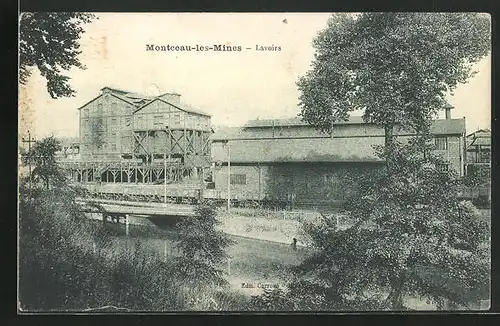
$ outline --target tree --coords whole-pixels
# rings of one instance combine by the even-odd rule
[[[424,156],[419,143],[401,144],[395,140],[391,154],[396,164],[390,168],[385,165],[369,174],[363,174],[357,182],[358,188],[342,209],[349,216],[350,226],[345,229],[338,228],[334,216],[326,215],[318,222],[305,224],[305,230],[311,238],[316,251],[296,268],[296,279],[290,282],[288,291],[284,296],[292,299],[295,309],[330,310],[377,310],[381,309],[400,310],[406,309],[404,298],[410,296],[434,302],[438,308],[443,308],[446,300],[457,305],[465,305],[485,297],[489,285],[490,261],[488,253],[484,248],[488,235],[487,224],[479,219],[471,203],[458,201],[456,194],[460,179],[452,173],[444,173],[435,167],[444,161],[431,153]],[[389,154],[380,147],[378,154],[383,157]]]
[[[174,259],[171,268],[173,276],[183,284],[193,289],[213,286],[220,287],[227,285],[222,265],[227,257],[226,248],[233,243],[224,232],[215,228],[220,223],[216,218],[216,207],[210,203],[204,202],[195,207],[195,215],[192,217],[187,217],[177,225],[178,230],[178,238],[176,242],[176,247],[181,253],[180,257]]]
[[[337,309],[356,309],[363,306],[375,308],[403,309],[403,296],[412,294],[425,297],[442,307],[444,298],[458,304],[464,304],[473,298],[474,288],[484,286],[488,277],[488,262],[480,246],[485,240],[486,229],[478,220],[473,206],[458,201],[456,194],[459,177],[450,173],[443,173],[438,169],[444,162],[432,152],[432,146],[428,145],[430,124],[436,113],[446,106],[445,97],[474,74],[472,65],[490,52],[490,21],[487,15],[471,13],[365,13],[360,15],[342,14],[332,16],[326,29],[320,32],[313,42],[316,52],[312,69],[298,81],[302,119],[323,131],[331,131],[336,121],[347,119],[353,110],[363,110],[363,120],[384,127],[385,145],[377,148],[377,155],[388,163],[376,171],[360,176],[354,183],[358,185],[343,209],[353,223],[346,231],[337,229],[334,218],[328,215],[317,225],[307,225],[306,230],[319,251],[299,266],[297,280],[291,283],[291,295],[300,298],[315,293],[319,306]],[[398,125],[415,133],[416,137],[407,144],[400,144],[394,135],[394,128]]]
[[[488,15],[477,13],[364,13],[359,15],[347,14],[337,14],[331,17],[325,30],[321,30],[313,42],[316,53],[312,68],[306,75],[300,78],[297,84],[301,94],[299,98],[302,118],[324,132],[330,131],[336,121],[346,120],[352,110],[363,110],[363,120],[384,127],[386,146],[392,143],[394,125],[399,125],[423,133],[427,132],[431,118],[446,105],[445,96],[454,90],[459,83],[463,83],[475,73],[472,69],[474,64],[490,52],[490,19]]]
[[[36,66],[47,82],[47,90],[52,98],[73,96],[75,92],[68,83],[69,77],[62,74],[61,70],[68,70],[74,67],[85,69],[84,65],[79,61],[78,56],[81,52],[79,49],[80,46],[78,42],[84,30],[81,25],[91,22],[95,18],[94,14],[78,13],[54,12],[51,13],[41,12],[35,13],[22,13],[20,19],[20,42],[19,46],[20,72],[19,80],[22,85],[26,84],[28,78],[31,74],[31,69]]]
[[[31,152],[27,154],[29,162],[35,166],[30,177],[35,181],[42,180],[44,183],[47,189],[49,189],[50,183],[61,185],[65,179],[64,173],[59,166],[56,160],[56,154],[61,148],[60,142],[52,136],[39,141],[32,147]]]

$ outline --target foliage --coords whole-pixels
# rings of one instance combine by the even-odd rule
[[[56,154],[61,148],[60,142],[52,136],[40,141],[34,144],[30,153],[27,153],[26,158],[34,167],[32,171],[32,175],[33,181],[37,182],[39,180],[43,181],[47,188],[49,188],[50,183],[57,186],[61,186],[65,180],[64,173],[56,161]]]
[[[357,190],[352,192],[344,208],[352,223],[347,229],[338,229],[334,216],[324,216],[318,223],[306,223],[305,229],[317,250],[296,269],[296,280],[291,281],[286,296],[295,298],[295,307],[308,307],[307,302],[314,300],[321,309],[348,310],[365,309],[405,309],[404,298],[410,296],[426,298],[442,308],[445,299],[462,306],[484,294],[489,276],[489,259],[480,246],[486,241],[487,229],[470,204],[458,201],[456,194],[460,180],[452,171],[443,173],[438,168],[444,161],[433,153],[433,147],[428,144],[430,123],[437,112],[447,105],[445,97],[475,74],[471,67],[490,52],[490,20],[487,15],[475,13],[365,13],[333,15],[326,28],[312,41],[316,51],[312,69],[299,80],[301,114],[304,120],[322,131],[331,132],[335,121],[347,120],[351,111],[363,110],[363,120],[385,128],[385,146],[376,148],[378,156],[386,160],[387,164],[356,178]],[[417,137],[406,144],[400,144],[394,135],[395,125],[416,132]]]
[[[463,182],[465,186],[472,187],[483,186],[488,185],[491,181],[491,166],[481,166],[479,165],[474,167],[472,171],[465,176],[464,175]]]
[[[248,299],[244,296],[230,291],[207,287],[202,288],[186,287],[184,282],[172,277],[172,257],[164,261],[153,248],[148,246],[146,240],[116,237],[116,225],[104,225],[98,221],[90,221],[81,211],[74,199],[82,195],[81,189],[65,185],[48,189],[37,187],[31,190],[30,196],[27,195],[28,186],[24,178],[20,184],[19,223],[19,288],[20,308],[24,311],[98,312],[109,311],[119,312],[142,311],[217,310],[243,310],[248,308]]]
[[[403,145],[396,142],[392,152],[383,151],[378,154],[382,157],[390,154],[397,164],[390,168],[386,165],[370,174],[359,176],[358,190],[345,205],[344,211],[349,214],[352,226],[346,229],[339,229],[333,216],[325,216],[318,222],[304,225],[317,251],[301,263],[296,270],[297,279],[291,282],[290,288],[296,288],[295,293],[286,295],[295,298],[299,307],[306,307],[311,295],[314,294],[317,305],[323,309],[343,310],[362,309],[406,309],[403,298],[410,296],[424,298],[433,302],[441,308],[446,300],[457,305],[465,305],[484,296],[488,288],[489,270],[489,258],[481,246],[487,239],[487,225],[478,217],[476,209],[469,203],[458,201],[455,192],[460,180],[451,174],[438,171],[434,166],[442,160],[430,152],[423,156],[420,144],[412,143]]]
[[[221,266],[227,257],[226,248],[234,242],[225,234],[215,227],[221,222],[216,219],[217,212],[215,206],[208,202],[203,202],[195,207],[195,216],[186,218],[177,224],[178,234],[176,244],[176,248],[181,252],[181,256],[175,259],[171,266],[172,275],[180,282],[192,288],[226,286],[227,282],[224,277],[225,271]]]
[[[62,74],[61,70],[70,70],[73,66],[81,69],[85,68],[78,59],[80,45],[78,42],[84,30],[81,25],[89,23],[96,17],[92,14],[82,13],[54,12],[39,12],[35,13],[22,13],[20,17],[20,42],[19,47],[20,69],[20,83],[24,85],[31,74],[31,69],[36,66],[47,82],[47,90],[51,97],[55,98],[73,96],[75,92],[68,83],[69,77]]]
[[[139,243],[134,246],[117,246],[107,230],[103,228],[102,223],[92,223],[80,211],[74,200],[79,191],[70,187],[55,187],[48,190],[36,187],[29,198],[26,194],[27,185],[22,181],[20,190],[19,221],[20,238],[19,257],[19,286],[20,306],[23,311],[79,311],[103,307],[118,307],[124,310],[170,310],[180,309],[177,297],[178,287],[173,284],[167,272],[165,265],[158,256]]]
[[[490,19],[488,15],[477,13],[401,13],[334,14],[329,21],[327,28],[319,33],[312,43],[316,50],[312,69],[296,83],[301,93],[300,98],[301,114],[304,120],[327,132],[331,131],[334,122],[348,119],[350,111],[364,109],[363,120],[386,127],[386,143],[392,140],[393,127],[397,124],[424,133],[428,129],[430,119],[446,105],[445,96],[474,74],[472,65],[490,52]]]

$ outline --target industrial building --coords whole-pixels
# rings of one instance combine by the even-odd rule
[[[190,179],[199,179],[211,164],[211,116],[180,101],[180,94],[168,93],[158,96],[148,96],[108,87],[103,87],[100,94],[79,108],[80,116],[80,146],[79,150],[80,160],[71,166],[73,180],[80,182],[108,182],[149,183],[165,180],[172,182]]]
[[[350,190],[346,179],[349,175],[362,173],[383,163],[375,154],[373,145],[384,145],[384,130],[376,125],[366,123],[359,117],[351,117],[348,121],[336,123],[330,134],[322,133],[299,118],[268,120],[252,120],[242,127],[221,129],[212,136],[212,150],[215,163],[214,174],[215,187],[221,191],[226,192],[228,187],[228,169],[230,173],[229,179],[231,198],[252,198],[256,200],[284,201],[299,204],[313,204],[330,203],[343,200]],[[431,129],[438,150],[448,162],[441,169],[453,169],[461,176],[464,172],[465,136],[465,119],[452,119],[450,113],[451,107],[446,109],[446,119],[434,120]],[[394,133],[400,139],[411,138],[414,134],[397,127]]]
[[[329,133],[321,132],[299,118],[263,120],[252,120],[242,127],[223,128],[214,133],[211,126],[211,116],[181,102],[179,94],[169,93],[153,97],[105,87],[100,94],[80,108],[80,132],[79,159],[66,162],[74,182],[86,183],[92,188],[101,183],[94,191],[108,198],[115,198],[177,202],[200,196],[218,201],[230,199],[236,203],[263,202],[311,205],[333,204],[344,200],[351,190],[349,178],[384,164],[375,153],[373,145],[384,145],[384,130],[375,124],[365,123],[362,118],[353,116],[346,121],[336,123]],[[466,155],[474,142],[465,143],[465,118],[451,119],[451,107],[447,107],[444,119],[433,120],[431,128],[437,151],[445,158],[446,163],[438,168],[444,170],[453,170],[462,177],[469,165]],[[401,140],[412,138],[414,133],[395,126],[394,134]]]

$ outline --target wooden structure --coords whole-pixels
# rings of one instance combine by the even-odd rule
[[[155,97],[138,94],[112,88],[106,87],[101,90],[101,94],[84,105],[80,109],[80,160],[65,163],[74,182],[151,183],[166,181],[176,183],[182,182],[186,179],[203,179],[204,171],[211,166],[211,116],[181,102],[179,94],[168,93]]]

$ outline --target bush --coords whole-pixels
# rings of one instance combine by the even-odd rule
[[[21,310],[33,312],[40,311],[162,311],[197,310],[240,310],[248,308],[248,299],[240,294],[212,286],[189,287],[187,283],[174,276],[176,258],[172,258],[166,262],[142,242],[141,236],[159,235],[163,233],[139,228],[135,238],[128,238],[124,246],[121,241],[117,241],[116,235],[123,235],[123,227],[116,224],[88,220],[75,206],[67,189],[34,189],[28,199],[22,186],[19,210],[20,235],[19,259],[19,293]],[[196,269],[191,278],[197,279]],[[214,279],[222,280],[222,274]]]
[[[487,209],[491,207],[491,202],[488,196],[486,195],[481,195],[473,199],[472,203],[478,208]]]
[[[26,311],[78,311],[106,306],[112,306],[132,310],[150,310],[155,311],[180,309],[177,299],[177,289],[166,272],[166,264],[155,254],[147,251],[140,242],[136,242],[135,246],[116,249],[112,244],[113,239],[109,230],[103,228],[101,223],[92,223],[71,207],[71,202],[56,189],[48,190],[34,189],[32,199],[21,196],[19,216],[20,227],[19,270],[19,293],[21,309]]]

